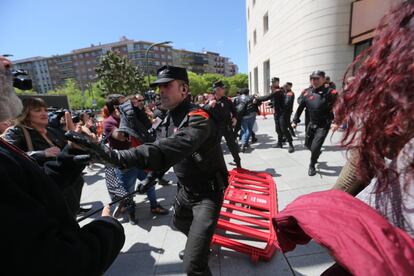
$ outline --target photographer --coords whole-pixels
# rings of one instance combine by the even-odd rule
[[[96,142],[98,141],[98,137],[95,132],[96,132],[96,127],[92,119],[89,115],[88,112],[82,112],[76,115],[76,127],[79,128],[79,131],[84,134],[88,136],[91,140]]]
[[[78,225],[68,209],[57,186],[58,181],[63,184],[72,182],[74,172],[80,172],[81,168],[74,162],[73,149],[65,148],[66,155],[60,154],[58,161],[46,161],[41,168],[22,151],[0,138],[0,174],[2,178],[2,198],[0,205],[3,215],[4,223],[0,230],[2,249],[6,252],[2,262],[2,270],[14,275],[102,275],[113,262],[123,246],[125,239],[123,228],[117,221],[109,216],[109,206],[104,209],[101,217],[82,227]],[[4,121],[14,118],[21,113],[22,105],[19,99],[14,92],[12,85],[11,72],[7,69],[12,65],[8,60],[0,56],[0,121]],[[65,163],[70,170],[59,171],[58,163]]]
[[[4,134],[4,139],[28,154],[30,157],[34,158],[41,167],[46,161],[55,160],[68,144],[67,140],[64,136],[64,130],[60,128],[48,127],[49,121],[46,104],[41,98],[27,98],[23,100],[23,110],[16,120],[17,124],[7,130]],[[84,182],[80,171],[76,178],[69,186],[60,186],[66,202],[74,218],[79,211],[81,194]],[[69,114],[65,114],[66,128],[73,129]]]

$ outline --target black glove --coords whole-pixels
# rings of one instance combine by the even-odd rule
[[[157,179],[162,178],[165,173],[165,171],[150,171],[147,175],[147,177],[138,185],[137,189],[141,195],[147,192],[151,187],[156,185],[157,181]]]
[[[116,150],[112,150],[105,146],[91,141],[88,137],[80,133],[78,133],[73,131],[69,131],[65,133],[65,137],[70,141],[80,146],[84,149],[90,154],[91,162],[101,163],[106,165],[110,165],[119,167],[123,167],[121,163],[119,155]]]
[[[91,156],[88,154],[74,155],[64,152],[60,152],[57,157],[57,161],[59,161],[63,163],[63,164],[72,163],[72,162],[79,165],[87,165],[91,160]]]
[[[138,184],[137,190],[138,190],[140,194],[144,194],[145,193],[152,187],[156,185],[156,177],[148,177],[142,181],[140,182],[142,183]]]

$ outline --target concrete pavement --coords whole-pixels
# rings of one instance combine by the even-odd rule
[[[304,125],[299,125],[297,131],[298,137],[293,141],[297,151],[289,155],[287,148],[275,149],[270,146],[276,143],[273,118],[264,119],[258,115],[258,130],[257,134],[258,142],[252,145],[246,153],[241,153],[242,166],[250,170],[259,171],[266,171],[272,175],[276,184],[279,211],[283,209],[287,204],[300,195],[328,189],[333,185],[345,161],[344,152],[334,145],[340,134],[328,135],[317,167],[318,175],[311,177],[307,175],[310,153],[304,146]],[[121,253],[105,275],[184,275],[181,261],[178,257],[178,252],[184,248],[186,237],[172,228],[172,205],[176,190],[175,184],[169,186],[157,186],[157,196],[160,203],[171,211],[168,216],[154,216],[150,213],[148,200],[145,195],[137,195],[135,199],[137,206],[138,225],[133,226],[128,223],[124,223],[126,241]],[[210,260],[210,267],[214,275],[292,275],[287,263],[282,254],[277,252],[270,262],[260,261],[256,264],[252,263],[248,256],[225,248],[214,247]],[[311,241],[308,245],[298,247],[292,252],[285,254],[296,275],[319,275],[334,262],[324,248]],[[98,166],[95,170],[87,170],[85,177],[85,185],[81,201],[83,206],[97,208],[110,201],[106,188],[102,166]],[[224,148],[225,158],[227,162],[233,161],[225,145]],[[175,175],[171,171],[166,174],[167,179],[175,180]],[[229,171],[232,166],[228,165]]]

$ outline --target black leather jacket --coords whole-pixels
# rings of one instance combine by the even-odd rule
[[[55,146],[62,150],[67,144],[67,140],[64,135],[63,131],[51,127],[47,127],[47,131],[46,135],[53,145],[49,144],[36,129],[26,126],[22,125],[18,125],[8,129],[4,135],[4,139],[15,146],[24,151],[31,157],[35,159],[40,166],[49,159],[45,155],[45,150],[50,147]],[[26,140],[23,132],[22,127],[24,127],[28,132],[32,142],[33,150],[29,152],[28,144]]]
[[[161,137],[156,141],[152,143],[147,143],[133,149],[119,151],[118,154],[119,161],[126,167],[138,167],[153,170],[161,170],[170,168],[172,165],[180,184],[189,192],[194,194],[207,195],[222,193],[222,191],[227,185],[227,179],[228,175],[227,170],[218,138],[219,132],[215,122],[207,112],[199,107],[186,100],[173,110],[169,111],[161,126]]]
[[[292,121],[296,124],[300,122],[300,116],[305,107],[309,113],[310,119],[310,123],[311,123],[319,127],[329,127],[331,123],[334,118],[333,110],[332,109],[337,97],[337,93],[336,90],[321,86],[317,88],[309,88],[305,90],[301,99],[293,120]]]

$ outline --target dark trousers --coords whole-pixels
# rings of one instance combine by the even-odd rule
[[[224,136],[226,143],[233,158],[236,163],[240,162],[239,149],[238,145],[236,141],[236,136],[231,126],[226,126],[222,131],[222,135]]]
[[[288,128],[288,130],[291,135],[291,137],[294,133],[294,130],[291,124],[291,119],[292,111],[290,111],[286,113],[286,120]]]
[[[62,191],[63,196],[72,216],[76,218],[77,213],[79,212],[81,196],[83,187],[84,185],[84,180],[82,176],[80,174],[75,180],[72,185],[65,188]]]
[[[290,133],[289,134],[288,126],[287,117],[285,113],[280,114],[274,113],[275,126],[277,135],[278,137],[278,143],[281,144],[284,136],[288,142],[291,143],[292,141],[292,137]]]
[[[195,196],[187,192],[184,188],[179,188],[174,205],[174,215],[173,222],[176,228],[187,236],[187,240],[185,248],[184,259],[184,267],[187,275],[212,275],[208,265],[208,260],[210,244],[216,227],[219,216],[222,203],[222,195],[218,195],[211,197],[203,197],[199,195]]]
[[[317,125],[310,122],[306,130],[305,145],[311,152],[311,161],[310,161],[313,165],[317,162],[319,157],[321,153],[321,149],[327,135],[328,135],[330,127],[330,124],[326,125],[322,127]]]

